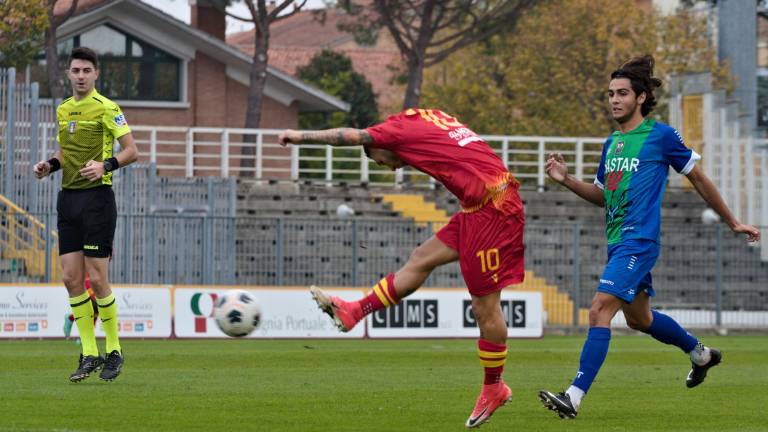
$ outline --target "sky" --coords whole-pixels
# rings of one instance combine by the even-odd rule
[[[190,23],[190,9],[189,0],[143,0],[141,1],[163,11],[186,23]],[[252,29],[254,26],[231,18],[227,18],[227,28],[226,33],[229,34]],[[234,5],[227,9],[229,13],[248,18],[250,14],[244,2],[235,0]],[[308,0],[305,8],[312,9],[321,8],[325,6],[324,0]]]
[[[187,23],[190,23],[190,8],[189,4],[190,0],[140,0],[159,9]],[[227,34],[253,29],[252,25],[228,17],[227,22]],[[249,12],[243,0],[233,0],[234,5],[227,10],[234,14],[245,17],[249,17]],[[653,0],[654,5],[666,13],[673,11],[679,3],[679,0]],[[325,0],[308,0],[306,7],[309,9],[325,8]],[[296,0],[298,3],[302,0]]]

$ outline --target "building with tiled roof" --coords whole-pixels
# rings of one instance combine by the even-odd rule
[[[307,65],[312,57],[324,49],[328,49],[346,54],[352,61],[354,69],[366,77],[371,83],[376,94],[380,112],[384,113],[398,111],[401,107],[404,93],[402,87],[393,83],[394,79],[404,68],[399,51],[387,30],[380,31],[375,45],[371,46],[360,45],[354,39],[352,35],[339,29],[337,25],[350,17],[338,10],[331,8],[324,10],[311,10],[299,12],[292,16],[273,24],[270,28],[269,64],[295,77],[298,68]],[[254,30],[234,34],[227,37],[227,43],[248,55],[253,56],[253,46]]]
[[[225,15],[213,8],[200,5],[192,5],[192,25],[186,24],[140,0],[79,0],[75,15],[57,29],[60,56],[65,58],[73,46],[89,46],[99,53],[101,74],[97,85],[101,93],[115,101],[121,106],[132,123],[141,125],[243,127],[252,59],[224,42]],[[335,111],[348,109],[348,105],[275,68],[269,68],[260,126],[270,128],[297,127],[299,111]],[[66,13],[72,0],[58,0],[55,9],[57,16]],[[45,75],[38,70],[36,78],[42,82]]]
[[[131,126],[174,127],[183,131],[193,127],[240,128],[244,127],[252,58],[225,42],[225,14],[201,0],[192,1],[191,26],[140,0],[80,0],[75,14],[57,29],[58,53],[64,63],[73,47],[87,46],[98,53],[100,74],[96,84],[98,92],[119,104]],[[272,66],[268,67],[259,127],[269,129],[298,128],[298,117],[300,112],[332,112],[349,110],[348,104]],[[206,156],[221,154],[220,144],[215,141],[210,146],[195,146],[195,169],[205,173],[218,172],[219,160]],[[156,151],[166,154],[166,166],[184,166],[186,159],[166,143],[160,142]],[[290,158],[264,160],[263,170],[278,169],[287,177],[290,170]],[[45,62],[44,58],[29,69],[33,80],[46,83]],[[232,147],[226,154],[243,165],[253,157],[240,147]],[[54,13],[65,14],[71,4],[69,0],[59,0]],[[270,149],[270,156],[290,154],[290,149]],[[41,86],[41,94],[45,96],[47,86]],[[159,171],[164,174],[162,164],[158,163]]]

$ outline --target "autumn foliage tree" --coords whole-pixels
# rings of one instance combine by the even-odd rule
[[[0,67],[13,66],[20,69],[30,64],[43,48],[45,52],[47,80],[53,99],[61,99],[65,93],[62,73],[58,56],[56,30],[72,16],[77,8],[79,0],[72,0],[64,11],[58,14],[55,13],[56,3],[62,0],[24,0],[4,1],[0,0]]]
[[[458,50],[488,38],[502,30],[511,31],[519,20],[534,3],[532,0],[339,0],[339,6],[356,19],[343,24],[343,28],[360,37],[382,28],[389,32],[398,48],[407,68],[407,84],[403,108],[413,107],[419,105],[424,70],[441,62]]]
[[[604,136],[612,130],[613,124],[607,104],[606,91],[610,73],[631,57],[647,53],[653,53],[657,60],[656,74],[667,79],[670,73],[711,71],[718,86],[728,87],[727,69],[717,62],[717,56],[708,36],[706,17],[685,11],[665,17],[652,10],[639,9],[633,0],[554,0],[537,5],[519,21],[516,31],[497,35],[485,42],[465,49],[452,56],[441,65],[428,71],[424,93],[425,105],[440,107],[455,114],[479,132],[501,134],[577,136]],[[663,113],[665,107],[659,107],[655,114]]]
[[[48,26],[48,19],[45,0],[16,0],[14,1],[0,1],[0,67],[14,67],[18,69],[22,69],[32,62],[42,46],[45,31]]]

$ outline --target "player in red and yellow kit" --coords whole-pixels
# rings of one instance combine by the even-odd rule
[[[505,287],[522,282],[524,277],[524,250],[523,241],[524,213],[518,193],[519,184],[490,146],[470,129],[455,118],[438,110],[428,109],[408,109],[366,130],[344,128],[310,132],[287,130],[279,135],[280,144],[324,143],[334,146],[364,146],[367,155],[379,164],[395,169],[408,165],[431,176],[440,182],[460,200],[462,208],[438,233],[414,250],[406,264],[377,283],[366,297],[356,302],[346,302],[336,297],[330,297],[316,287],[311,288],[313,296],[323,310],[330,315],[341,331],[349,331],[367,314],[392,305],[417,290],[436,267],[458,260],[472,299],[472,308],[480,329],[478,348],[480,360],[485,369],[484,385],[466,425],[474,428],[486,421],[496,409],[509,400],[512,392],[501,377],[507,354],[506,342],[507,330],[500,304],[500,292]]]

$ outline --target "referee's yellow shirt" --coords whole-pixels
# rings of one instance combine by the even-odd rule
[[[89,160],[103,161],[113,156],[113,141],[131,132],[124,115],[118,105],[100,94],[94,89],[89,95],[77,101],[72,97],[65,100],[58,106],[57,111],[58,132],[57,139],[63,159],[61,165],[63,174],[62,181],[62,188],[69,189],[87,189],[102,185],[112,185],[112,172],[107,173],[98,181],[91,181],[80,175],[79,171]]]

